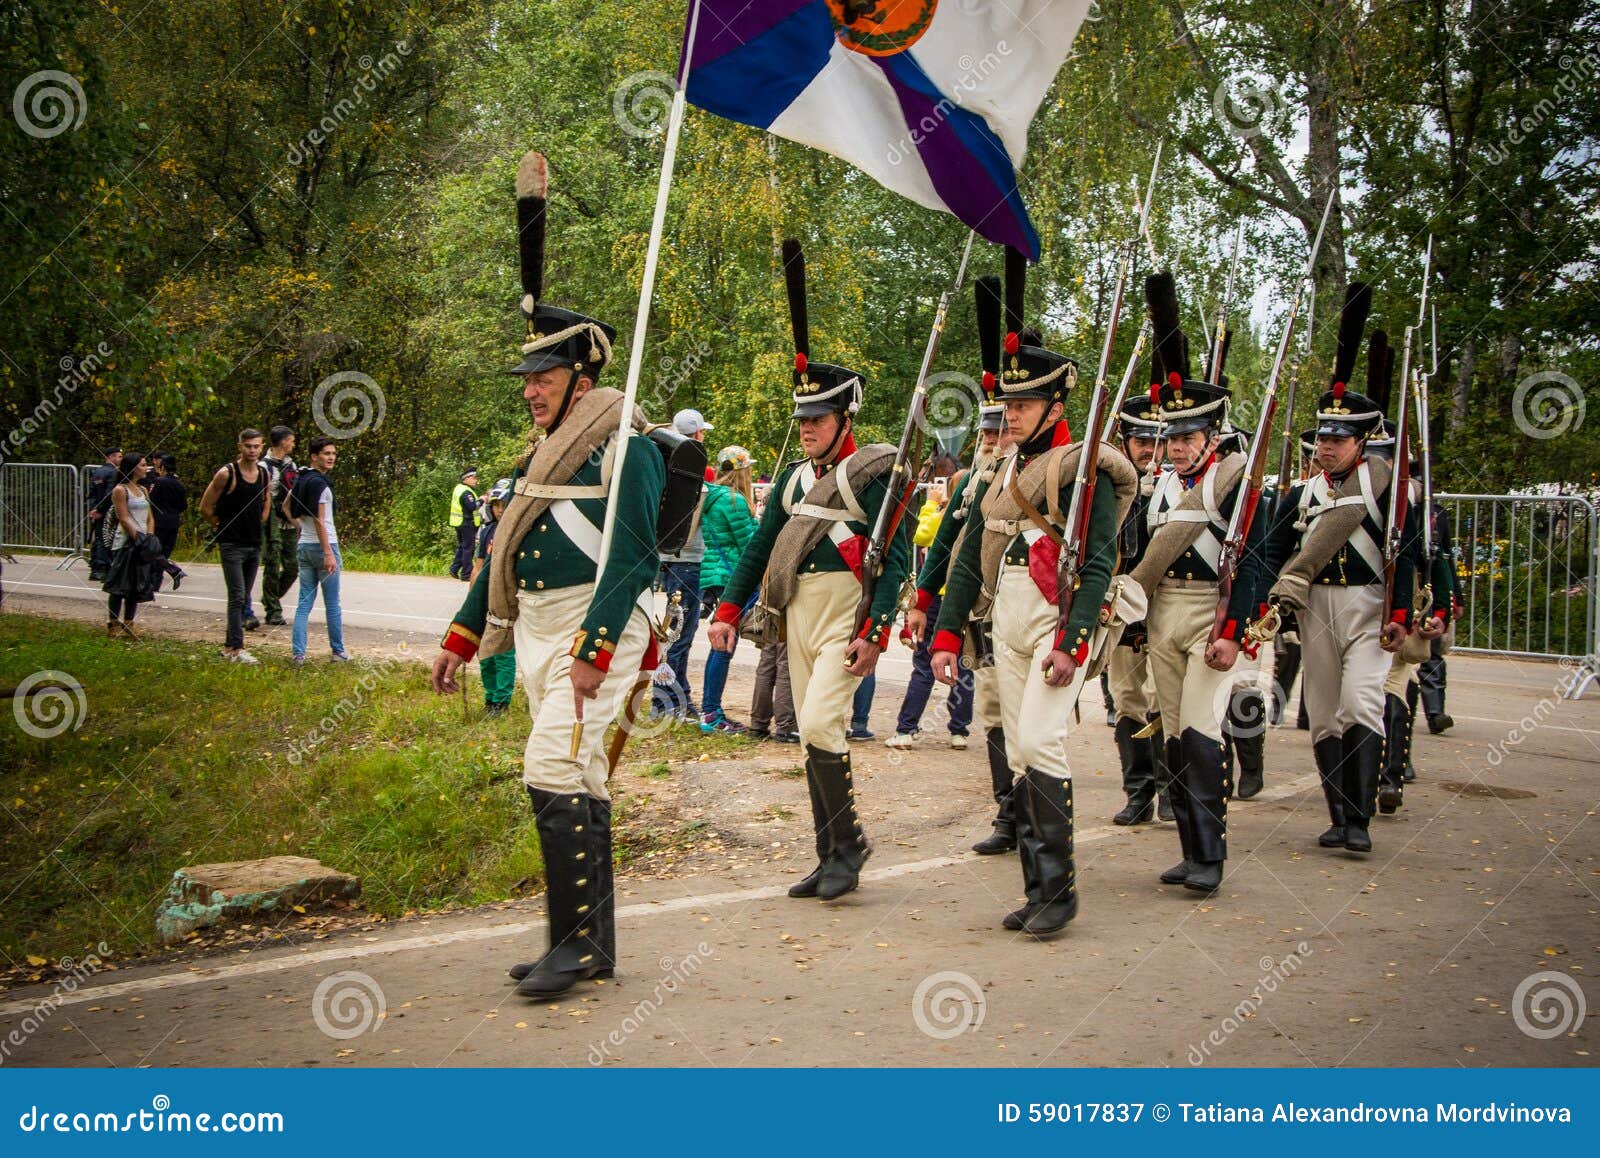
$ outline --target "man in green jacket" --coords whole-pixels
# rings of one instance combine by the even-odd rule
[[[1014,453],[973,498],[982,520],[968,531],[950,568],[933,644],[932,668],[937,679],[955,684],[964,631],[976,605],[992,599],[993,651],[1009,767],[1020,771],[1015,788],[1015,833],[1028,903],[1002,920],[1002,926],[1042,938],[1059,931],[1077,915],[1072,780],[1064,745],[1073,707],[1081,691],[1093,635],[1116,558],[1117,496],[1103,469],[1097,480],[1087,534],[1087,553],[1067,625],[1059,626],[1056,587],[1063,522],[1045,512],[1050,532],[1026,518],[1001,519],[1000,500],[1009,499],[1027,468],[1049,455],[1069,453],[1070,439],[1063,404],[1077,377],[1076,361],[1044,347],[1037,334],[1008,332],[998,395],[1003,400]],[[1075,500],[1074,471],[1062,470],[1065,485],[1056,503],[1032,502],[1036,511],[1070,511]],[[1010,312],[1013,326],[1020,325],[1020,303]],[[986,540],[1004,549],[985,552]]]

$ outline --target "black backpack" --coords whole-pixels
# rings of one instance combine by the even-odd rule
[[[292,516],[298,518],[315,518],[321,495],[328,485],[324,477],[316,470],[307,468],[298,472],[288,499],[289,510]]]

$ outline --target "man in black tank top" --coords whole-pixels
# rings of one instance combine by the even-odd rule
[[[250,427],[240,432],[237,459],[217,469],[200,502],[201,514],[211,523],[219,549],[228,595],[228,626],[223,656],[231,661],[252,664],[259,662],[244,647],[245,611],[260,562],[263,523],[267,517],[270,497],[267,473],[259,464],[264,442],[261,432]]]

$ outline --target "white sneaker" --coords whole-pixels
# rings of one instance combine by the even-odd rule
[[[949,744],[952,749],[959,750],[965,750],[968,746],[968,740],[967,736],[959,734],[951,734],[949,738]]]
[[[916,733],[897,733],[884,742],[887,748],[898,750],[908,750],[914,747],[916,742]]]
[[[236,653],[226,656],[232,662],[248,665],[257,665],[261,662],[246,650],[242,649]]]

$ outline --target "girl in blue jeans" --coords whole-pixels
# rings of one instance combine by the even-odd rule
[[[299,476],[293,491],[284,501],[291,514],[301,524],[297,552],[300,592],[292,633],[293,658],[296,663],[304,663],[310,613],[320,589],[322,595],[330,645],[335,661],[349,661],[342,635],[342,615],[339,597],[339,577],[342,570],[342,559],[333,520],[334,510],[333,492],[327,480],[337,458],[337,444],[326,437],[311,440],[310,467]]]

